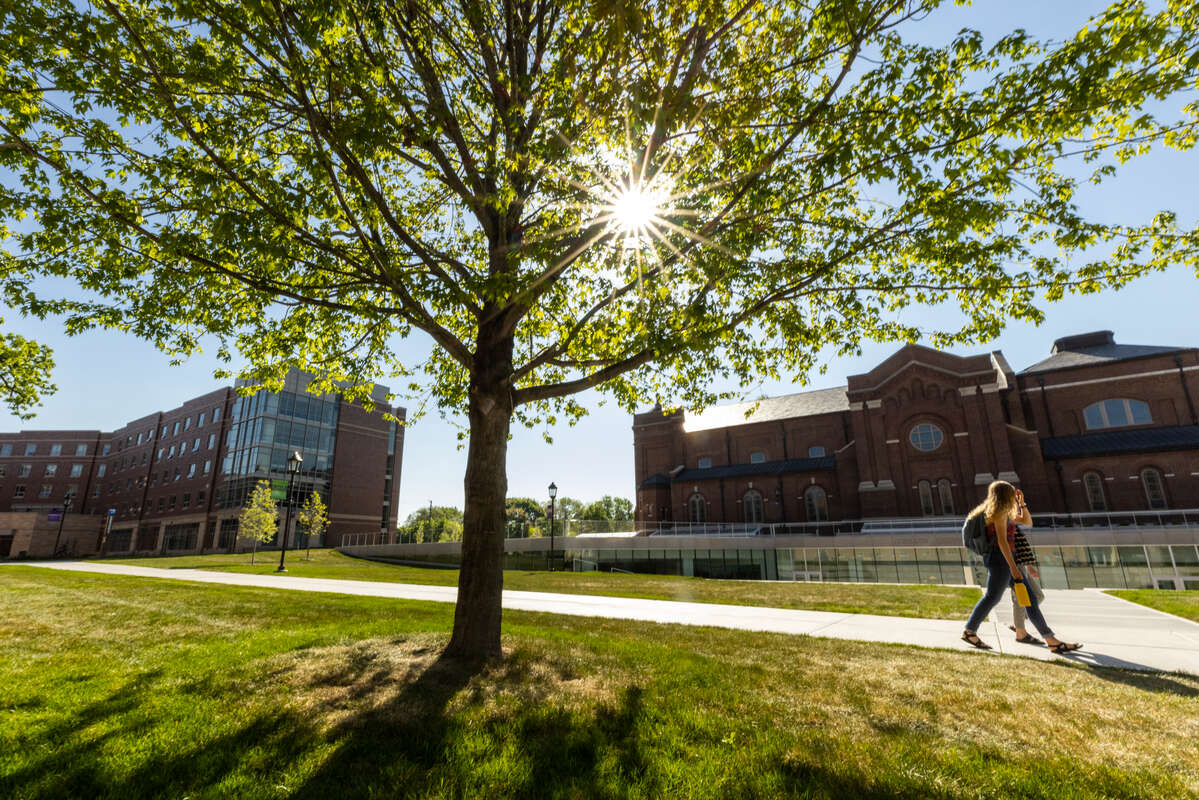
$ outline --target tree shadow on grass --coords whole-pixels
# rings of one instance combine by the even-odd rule
[[[324,800],[328,798],[395,797],[443,793],[452,796],[548,797],[565,794],[574,797],[613,796],[601,790],[600,765],[618,763],[621,771],[636,775],[646,769],[635,734],[642,709],[640,688],[625,688],[615,705],[586,703],[571,709],[550,698],[556,679],[541,683],[529,677],[529,660],[519,657],[484,665],[439,657],[419,672],[404,679],[397,694],[385,704],[348,719],[329,737],[337,741],[337,750],[293,796],[302,800]],[[570,680],[572,675],[560,674],[553,677]]]
[[[159,669],[137,675],[108,695],[86,704],[46,726],[18,738],[17,745],[25,755],[18,768],[0,778],[0,797],[43,798],[61,800],[68,798],[153,798],[183,796],[220,783],[225,777],[240,770],[247,754],[265,751],[281,763],[311,747],[317,734],[309,723],[290,711],[259,717],[243,727],[166,754],[146,758],[122,754],[154,736],[156,727],[170,722],[149,716],[146,710],[159,697],[173,691]]]

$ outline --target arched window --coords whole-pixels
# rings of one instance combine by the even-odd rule
[[[926,516],[931,516],[935,514],[931,485],[929,481],[925,480],[920,480],[917,485],[922,513]]]
[[[1084,473],[1083,482],[1086,493],[1089,506],[1092,512],[1102,512],[1108,510],[1103,490],[1102,480],[1099,474],[1095,472]]]
[[[763,520],[763,503],[761,494],[755,490],[750,490],[744,495],[743,502],[743,507],[744,519],[746,523],[761,523]]]
[[[938,493],[941,505],[941,513],[944,515],[953,515],[955,512],[951,483],[948,479],[942,479],[938,480],[937,485]]]
[[[934,451],[940,447],[944,438],[943,433],[939,427],[930,423],[921,423],[913,428],[908,436],[913,447],[924,452]]]
[[[1164,509],[1168,508],[1161,473],[1156,469],[1146,467],[1140,474],[1150,509]]]
[[[817,458],[824,457],[826,453],[824,446],[811,446],[808,450],[808,458]]]
[[[750,458],[750,463],[763,463],[766,461],[766,457],[765,453],[759,451],[751,453]]]
[[[826,493],[821,486],[812,485],[805,492],[804,497],[808,522],[827,521],[829,517]]]
[[[1084,411],[1085,424],[1088,429],[1100,429],[1147,424],[1152,422],[1148,405],[1144,401],[1118,398],[1105,400],[1088,406]]]
[[[706,522],[706,502],[702,494],[697,493],[692,495],[689,502],[689,521],[695,523],[702,523]]]

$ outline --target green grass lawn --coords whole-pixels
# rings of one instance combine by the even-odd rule
[[[1111,590],[1107,592],[1117,597],[1197,622],[1199,622],[1199,591],[1144,590]]]
[[[934,585],[907,585],[710,580],[675,576],[633,575],[616,573],[521,571],[509,570],[504,575],[504,589],[671,600],[941,619],[966,619],[981,593],[977,588]],[[329,578],[457,586],[458,570],[402,566],[349,557],[334,550],[313,550],[311,561],[304,561],[304,551],[289,552],[286,564],[290,576]],[[250,554],[189,556],[114,560],[118,563],[161,568],[196,568],[269,574],[277,567],[279,555],[259,553],[252,567]]]
[[[903,646],[512,612],[505,614],[505,660],[476,673],[436,658],[452,624],[452,607],[442,604],[193,584],[4,566],[0,576],[0,797],[16,800],[80,798],[296,798],[489,797],[566,798],[932,797],[939,798],[1176,798],[1199,793],[1199,679]]]

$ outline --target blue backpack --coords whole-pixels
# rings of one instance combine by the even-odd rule
[[[980,513],[969,517],[965,521],[962,528],[962,539],[963,547],[976,554],[985,557],[989,554],[993,546],[986,533],[986,519],[984,514]]]

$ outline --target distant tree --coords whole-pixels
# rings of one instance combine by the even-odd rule
[[[623,521],[632,519],[633,505],[631,500],[605,495],[600,499],[590,504],[583,509],[580,519],[593,520],[608,520]]]
[[[415,542],[432,542],[456,539],[442,539],[448,530],[451,537],[454,530],[458,531],[457,538],[461,539],[461,525],[464,513],[459,509],[451,506],[424,507],[410,513],[403,524],[399,526],[397,533],[401,538]]]
[[[274,500],[271,496],[270,483],[266,480],[260,480],[248,499],[239,517],[239,535],[252,540],[253,546],[251,564],[255,561],[258,543],[268,542],[278,534],[278,510]]]
[[[509,522],[528,523],[534,523],[545,517],[545,510],[541,502],[532,498],[524,497],[507,498],[506,505],[506,517]]]
[[[306,559],[310,559],[310,546],[312,537],[319,537],[327,530],[329,523],[326,506],[319,492],[313,490],[309,495],[303,507],[297,517],[297,524],[304,528],[306,537],[307,552]]]

